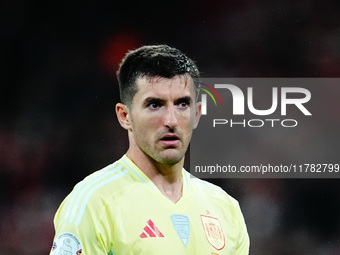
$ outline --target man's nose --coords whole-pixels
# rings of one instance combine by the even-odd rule
[[[169,106],[168,108],[167,106],[166,112],[164,118],[164,125],[170,128],[172,128],[176,127],[178,122],[176,114],[176,110],[174,106]]]

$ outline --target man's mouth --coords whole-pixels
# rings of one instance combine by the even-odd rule
[[[160,139],[162,144],[166,146],[173,146],[171,147],[178,145],[178,144],[180,140],[178,137],[179,136],[173,135],[166,135]]]

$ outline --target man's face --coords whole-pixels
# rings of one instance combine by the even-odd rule
[[[132,105],[129,110],[129,116],[131,125],[129,130],[131,136],[135,143],[143,152],[156,161],[163,164],[173,165],[182,160],[190,142],[192,131],[197,126],[200,115],[200,104],[195,104],[195,89],[191,77],[179,75],[170,79],[159,77],[148,77],[138,78],[136,82],[138,90],[133,99]]]

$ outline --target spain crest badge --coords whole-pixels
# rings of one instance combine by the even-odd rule
[[[201,214],[201,218],[204,230],[208,241],[215,249],[220,250],[224,248],[225,244],[225,240],[221,225],[218,219],[213,217],[202,215]]]

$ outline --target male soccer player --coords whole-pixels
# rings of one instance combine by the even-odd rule
[[[194,62],[178,50],[165,45],[156,45],[142,47],[127,54],[123,60],[117,73],[120,89],[121,103],[116,104],[116,112],[120,125],[128,131],[129,148],[125,155],[114,163],[92,174],[76,185],[58,209],[54,221],[56,234],[50,254],[121,255],[133,254],[160,255],[204,254],[205,255],[248,254],[249,240],[245,223],[238,202],[218,187],[193,177],[183,168],[184,156],[189,144],[193,129],[197,126],[201,112],[200,103],[196,102],[195,82],[199,77],[199,72]]]

